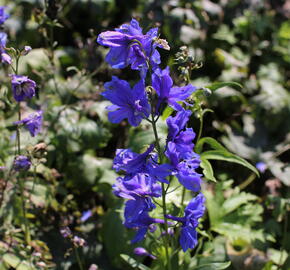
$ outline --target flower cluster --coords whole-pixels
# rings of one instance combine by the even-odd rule
[[[0,59],[2,63],[11,64],[12,60],[10,56],[6,53],[6,51],[7,35],[6,33],[0,30]],[[0,6],[0,26],[2,29],[2,26],[4,23],[9,17],[9,15],[5,12],[5,8],[4,6]]]
[[[104,85],[106,91],[102,93],[103,97],[111,101],[112,105],[107,107],[109,120],[113,123],[119,123],[126,118],[131,126],[138,126],[144,119],[149,121],[153,126],[155,137],[155,145],[150,145],[144,153],[138,154],[129,149],[118,149],[113,162],[113,167],[117,172],[121,172],[126,175],[118,177],[116,182],[113,186],[113,191],[116,196],[126,199],[124,214],[124,225],[128,228],[138,229],[132,243],[143,240],[147,233],[156,231],[156,224],[164,224],[165,228],[175,223],[167,219],[181,223],[180,244],[184,251],[197,245],[197,236],[196,229],[198,225],[198,219],[203,216],[205,209],[205,198],[201,192],[189,202],[185,209],[183,217],[172,216],[165,211],[162,218],[153,217],[151,213],[156,207],[155,200],[162,197],[163,205],[166,199],[166,192],[175,176],[184,188],[194,192],[199,192],[201,188],[201,174],[195,172],[200,163],[199,155],[195,154],[193,141],[195,137],[194,129],[186,127],[191,115],[191,111],[185,109],[183,105],[192,106],[186,101],[197,88],[189,84],[179,87],[174,86],[168,67],[162,70],[159,66],[161,62],[157,47],[168,49],[167,42],[158,38],[158,28],[153,28],[144,35],[137,21],[133,18],[130,24],[125,24],[112,31],[107,31],[100,34],[97,39],[98,43],[110,48],[109,52],[106,57],[106,61],[114,68],[124,68],[129,66],[134,70],[139,70],[140,80],[132,88],[127,81],[115,77]],[[155,124],[166,105],[174,109],[174,115],[167,118],[168,134],[165,149],[160,147]],[[145,86],[149,80],[152,85]]]
[[[19,61],[20,57],[28,54],[31,50],[31,46],[26,46],[21,50],[12,49],[10,51],[16,60],[15,66],[13,68],[12,58],[6,51],[7,38],[7,34],[0,30],[0,58],[1,62],[10,65],[15,74],[10,74],[11,82],[12,94],[16,102],[20,103],[21,101],[29,100],[35,96],[36,92],[36,83],[32,80],[25,76],[17,74]],[[42,111],[40,110],[28,115],[28,117],[21,119],[20,105],[19,108],[19,117],[18,121],[14,122],[18,130],[23,125],[29,132],[32,137],[36,136],[41,130],[42,122]],[[17,171],[24,171],[29,169],[31,165],[30,158],[26,156],[20,155],[20,146],[18,144],[18,156],[15,158],[13,168]],[[0,29],[4,28],[2,26],[9,16],[5,11],[6,7],[0,5]],[[20,133],[17,133],[18,139],[18,143],[20,144]]]

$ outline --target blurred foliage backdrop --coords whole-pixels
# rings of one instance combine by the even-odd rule
[[[198,67],[191,74],[191,83],[199,88],[218,81],[235,81],[242,85],[243,89],[227,86],[215,91],[204,99],[203,107],[214,110],[205,115],[203,136],[214,137],[231,151],[253,163],[263,162],[266,166],[258,179],[245,168],[230,163],[212,162],[217,183],[208,182],[204,189],[207,200],[207,214],[202,223],[207,234],[200,236],[200,248],[185,256],[197,255],[195,260],[222,262],[231,260],[232,264],[228,269],[290,269],[290,260],[288,254],[290,247],[289,221],[290,151],[290,2],[279,0],[169,0],[58,0],[52,1],[30,0],[2,0],[0,4],[8,6],[7,11],[11,16],[4,25],[9,37],[8,47],[20,48],[28,44],[34,49],[20,61],[20,73],[28,75],[38,83],[37,102],[23,104],[25,111],[40,108],[44,110],[44,127],[41,135],[32,139],[22,134],[23,149],[31,153],[36,143],[44,142],[46,155],[38,159],[38,165],[34,167],[37,182],[32,190],[33,173],[26,178],[25,187],[29,197],[29,218],[34,241],[32,247],[25,247],[18,229],[22,222],[19,218],[20,205],[13,178],[7,183],[5,170],[0,171],[1,211],[0,216],[0,269],[19,268],[19,261],[24,261],[32,253],[32,260],[39,265],[39,269],[79,269],[70,241],[64,238],[59,230],[68,225],[73,234],[84,239],[87,243],[79,248],[80,258],[85,270],[95,263],[101,270],[132,269],[119,255],[124,253],[134,257],[129,240],[133,234],[122,226],[121,200],[112,195],[111,186],[117,175],[111,169],[115,149],[127,147],[137,151],[154,140],[152,133],[146,123],[132,130],[124,121],[120,126],[109,123],[105,108],[109,103],[100,97],[104,83],[114,75],[134,81],[138,75],[130,70],[113,70],[103,61],[107,50],[96,43],[96,37],[102,31],[115,28],[134,17],[139,20],[145,30],[155,25],[160,27],[161,38],[166,39],[171,47],[171,51],[162,51],[162,57],[173,70],[175,81],[180,82],[180,70],[173,60],[181,46],[187,46]],[[8,166],[12,161],[15,142],[15,132],[11,126],[17,118],[11,96],[9,72],[3,65],[0,71],[0,166]],[[90,217],[86,220],[82,214],[89,210]],[[197,132],[198,123],[193,121],[192,126]],[[160,123],[159,131],[164,133],[164,126]],[[143,264],[150,265],[150,260],[146,259]]]

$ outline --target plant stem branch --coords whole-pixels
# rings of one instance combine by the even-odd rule
[[[166,255],[167,265],[168,270],[171,270],[171,265],[169,253],[169,246],[168,248],[170,241],[168,231],[168,221],[166,217],[167,213],[166,202],[166,197],[165,184],[163,183],[161,183],[162,187],[162,206],[164,218],[165,224],[164,222],[166,240],[165,243],[165,251]],[[160,145],[159,140],[158,134],[156,126],[156,121],[154,118],[153,108],[153,104],[151,104],[151,116],[152,126],[154,134],[155,140],[155,145],[159,155],[159,159],[162,160],[162,153]]]
[[[74,250],[78,265],[80,270],[84,270],[81,260],[79,254],[77,247],[74,246],[73,248]]]

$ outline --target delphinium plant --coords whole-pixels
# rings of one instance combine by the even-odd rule
[[[202,177],[200,166],[201,162],[200,155],[196,153],[194,142],[196,135],[194,130],[190,126],[190,119],[194,114],[199,118],[200,122],[197,139],[199,145],[196,149],[200,152],[204,143],[211,145],[217,151],[223,151],[224,157],[220,158],[226,160],[226,150],[212,138],[205,138],[201,139],[204,110],[201,105],[202,95],[211,93],[210,88],[197,88],[190,84],[190,72],[199,65],[194,64],[187,51],[184,47],[176,57],[186,83],[182,86],[175,86],[168,67],[161,69],[161,60],[158,48],[169,50],[169,46],[166,40],[160,39],[158,33],[158,28],[153,28],[144,34],[137,20],[132,19],[130,24],[124,24],[112,31],[107,31],[100,34],[97,39],[97,43],[110,48],[105,60],[114,68],[123,68],[128,67],[139,72],[139,80],[132,86],[126,81],[114,76],[110,82],[104,83],[105,91],[101,94],[113,104],[107,108],[109,120],[113,123],[119,123],[126,118],[131,126],[136,127],[143,121],[149,122],[155,139],[153,144],[146,147],[143,153],[136,153],[129,149],[117,149],[113,164],[114,171],[125,174],[117,178],[112,190],[116,196],[126,199],[124,210],[124,225],[128,228],[137,230],[135,236],[132,240],[133,244],[145,240],[145,247],[138,247],[133,250],[136,255],[148,256],[154,260],[154,269],[183,269],[184,265],[178,263],[178,257],[183,258],[179,251],[187,252],[195,248],[198,244],[198,229],[199,223],[205,212],[205,197],[201,191]],[[168,130],[167,139],[161,138],[158,132],[158,121],[165,118]],[[203,161],[203,170],[206,178],[215,181],[210,163],[205,157]],[[254,170],[252,166],[245,161],[229,154],[233,158],[230,161],[242,164]],[[176,197],[181,202],[175,202],[179,209],[169,203],[168,198],[179,191]],[[215,159],[217,152],[207,159]],[[212,85],[213,90],[219,88],[219,85]],[[125,257],[132,265],[132,258]],[[185,200],[186,192],[191,198]]]
[[[16,267],[17,266],[26,268],[29,264],[31,269],[35,269],[36,265],[46,264],[42,261],[42,255],[34,250],[35,243],[33,237],[33,230],[28,218],[31,198],[36,182],[36,168],[41,162],[46,146],[42,143],[32,145],[22,138],[27,138],[23,133],[24,129],[28,131],[31,137],[35,137],[40,133],[42,128],[43,114],[42,110],[33,101],[36,95],[37,87],[36,82],[19,72],[20,63],[22,58],[29,54],[32,48],[27,45],[20,49],[12,47],[7,47],[8,36],[4,30],[3,23],[10,17],[6,12],[6,7],[0,6],[0,22],[1,26],[0,37],[0,46],[1,60],[3,68],[9,76],[10,84],[10,91],[4,96],[11,109],[17,116],[17,121],[9,122],[9,128],[16,133],[10,138],[15,141],[15,148],[12,152],[13,160],[12,164],[7,163],[1,170],[5,178],[0,201],[1,217],[8,228],[4,233],[3,238],[4,243],[9,241],[13,243],[4,248],[3,260],[6,264],[1,264],[1,267]],[[10,223],[6,215],[7,208],[1,206],[9,204],[9,199],[11,204],[15,204],[16,213]],[[27,184],[28,178],[33,179],[31,187]],[[28,110],[28,104],[34,108],[34,111]]]

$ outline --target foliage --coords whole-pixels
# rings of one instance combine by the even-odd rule
[[[170,51],[161,51],[164,68],[167,64],[173,69],[172,76],[179,86],[190,83],[199,89],[191,96],[192,110],[195,116],[189,124],[197,133],[195,151],[201,155],[201,169],[205,182],[202,189],[206,197],[207,213],[199,223],[199,246],[191,251],[172,256],[172,265],[184,269],[257,269],[272,270],[289,268],[289,187],[290,171],[289,167],[290,131],[289,58],[289,7],[285,1],[146,1],[142,0],[125,2],[108,0],[59,0],[55,1],[23,0],[1,0],[0,5],[5,5],[10,16],[1,30],[8,34],[7,53],[13,54],[12,48],[21,49],[28,44],[32,49],[28,55],[22,56],[19,63],[19,74],[26,75],[37,83],[36,95],[33,100],[21,104],[21,112],[26,113],[41,109],[45,112],[42,133],[32,138],[27,130],[21,130],[21,151],[31,157],[34,164],[23,178],[27,213],[23,215],[18,175],[11,171],[16,146],[16,129],[12,122],[17,121],[17,107],[11,90],[9,74],[13,73],[5,63],[0,66],[0,203],[0,269],[92,269],[93,263],[103,270],[132,269],[158,269],[158,261],[165,258],[163,247],[152,246],[153,254],[160,254],[156,262],[148,257],[142,258],[133,254],[134,245],[129,244],[134,233],[124,227],[122,202],[112,194],[111,186],[118,175],[111,168],[116,148],[129,148],[139,153],[154,141],[154,135],[148,122],[132,129],[125,120],[119,125],[109,123],[105,107],[111,104],[100,96],[113,74],[136,84],[137,71],[112,69],[104,60],[108,50],[96,44],[96,38],[102,31],[111,30],[134,17],[139,19],[144,29],[150,29],[156,21],[160,27],[160,38],[168,40]],[[176,180],[168,192],[169,209],[177,215],[183,211],[181,204],[182,192]],[[174,112],[167,106],[157,124],[161,145],[165,145],[167,132],[165,119]],[[23,235],[25,218],[28,222],[32,240],[28,246]],[[70,227],[72,239],[63,237],[59,230]],[[85,239],[86,245],[76,247],[73,236]],[[265,163],[265,170],[259,171],[251,164]],[[193,193],[188,192],[183,199],[188,203]],[[85,221],[82,217],[87,210],[92,214]],[[40,142],[45,144],[43,149],[35,148]]]

